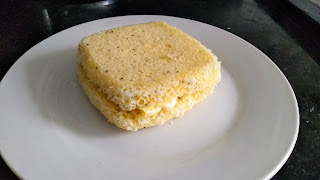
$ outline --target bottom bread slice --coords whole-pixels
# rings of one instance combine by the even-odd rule
[[[177,101],[173,109],[170,110],[162,109],[156,114],[149,115],[142,110],[138,109],[131,111],[122,111],[120,107],[112,101],[108,100],[107,95],[100,91],[98,86],[94,83],[89,80],[80,64],[78,70],[79,81],[85,93],[88,97],[91,103],[106,117],[108,121],[114,124],[118,127],[127,130],[135,131],[139,129],[154,126],[163,124],[166,121],[177,117],[181,117],[184,113],[192,108],[196,104],[204,99],[213,92],[214,87],[209,87],[204,90],[197,92],[197,93],[185,95],[181,97],[177,98]]]

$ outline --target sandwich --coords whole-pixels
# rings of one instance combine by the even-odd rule
[[[178,29],[164,22],[153,22],[141,24],[131,25],[108,30],[93,34],[82,39],[79,45],[78,51],[80,56],[80,61],[78,65],[78,73],[79,81],[85,93],[91,102],[106,118],[110,122],[123,129],[134,131],[144,128],[163,124],[164,122],[173,118],[181,117],[184,113],[211,94],[221,78],[220,65],[216,56],[199,42],[190,36]]]

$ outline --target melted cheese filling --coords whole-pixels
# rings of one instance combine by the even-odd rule
[[[160,112],[162,110],[168,111],[172,110],[175,106],[177,102],[177,98],[173,98],[171,99],[165,103],[161,104],[161,106],[152,107],[148,107],[138,108],[143,111],[144,111],[147,116],[151,116],[156,114]]]

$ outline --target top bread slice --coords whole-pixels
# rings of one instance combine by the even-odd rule
[[[81,65],[90,81],[96,84],[106,95],[110,100],[118,105],[122,110],[127,111],[152,107],[165,107],[173,103],[177,98],[187,94],[192,94],[205,89],[211,86],[215,86],[220,80],[220,64],[211,52],[195,39],[178,29],[163,22],[153,22],[151,23],[139,24],[116,28],[94,34],[83,39],[79,45],[79,53],[81,56]]]

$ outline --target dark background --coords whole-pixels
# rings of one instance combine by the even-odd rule
[[[164,1],[158,0],[153,1],[143,0],[118,0],[96,1],[83,0],[71,1],[44,1],[0,0],[0,80],[17,59],[30,48],[49,36],[75,25],[97,19],[124,15],[147,14],[177,16],[204,22],[224,29],[246,40],[262,51],[276,63],[288,79],[294,90],[298,101],[300,114],[300,130],[297,143],[289,159],[273,179],[320,179],[320,69],[320,25],[304,13],[287,1],[265,0],[217,0],[213,1],[187,0]],[[17,179],[17,178],[0,158],[0,179]]]

